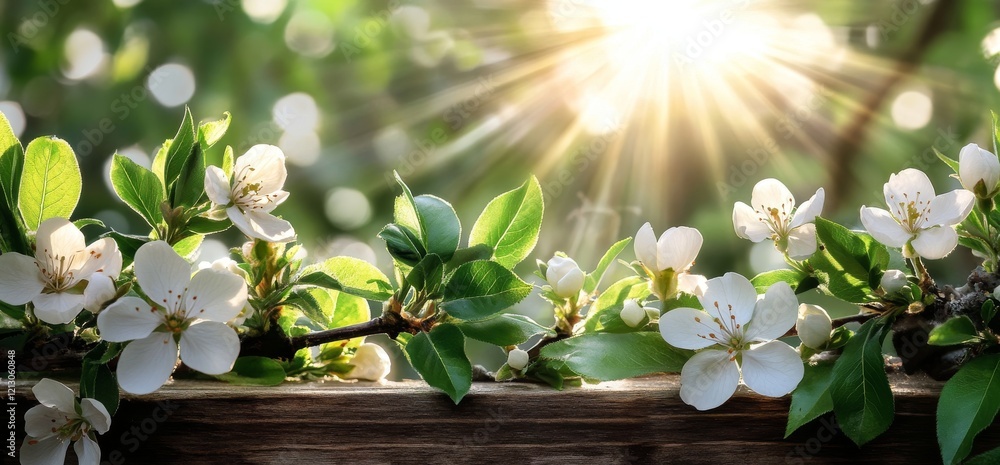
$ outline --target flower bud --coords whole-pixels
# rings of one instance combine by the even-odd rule
[[[1000,300],[1000,286],[998,286],[994,289],[993,294],[993,298],[999,300]]]
[[[355,379],[371,381],[379,381],[385,378],[389,374],[391,367],[391,361],[388,355],[383,348],[375,344],[369,343],[364,343],[359,347],[350,362],[354,367],[344,377],[350,379]]]
[[[585,275],[573,259],[566,257],[555,256],[547,262],[546,278],[555,293],[561,297],[565,298],[576,297],[580,292],[583,287],[585,280]]]
[[[1000,160],[997,156],[975,144],[968,144],[960,150],[959,163],[959,179],[964,188],[975,193],[980,199],[988,199],[994,197],[997,192],[998,182],[1000,182]]]
[[[646,312],[635,300],[629,299],[624,302],[623,308],[620,313],[620,317],[628,326],[633,328],[638,326],[646,316]]]
[[[830,339],[832,328],[832,322],[830,317],[826,311],[821,307],[815,305],[805,304],[800,304],[798,311],[798,318],[795,325],[799,337],[803,344],[814,349],[821,349]]]
[[[899,270],[892,269],[885,271],[881,279],[880,286],[886,293],[891,294],[899,291],[908,283],[907,278],[905,273]]]
[[[507,365],[511,368],[519,371],[524,369],[528,365],[529,361],[529,356],[527,352],[523,350],[519,349],[512,349],[508,354]]]

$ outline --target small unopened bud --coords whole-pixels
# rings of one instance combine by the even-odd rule
[[[880,287],[888,294],[896,293],[902,289],[907,283],[907,279],[906,274],[899,270],[892,269],[885,271],[880,282]]]
[[[546,279],[556,294],[564,298],[568,298],[577,296],[583,288],[586,276],[573,259],[567,257],[555,256],[547,262]]]
[[[993,298],[999,300],[1000,300],[1000,286],[998,286],[994,289],[993,294]]]
[[[529,356],[527,352],[523,350],[519,349],[512,349],[508,354],[507,365],[511,368],[519,371],[524,369],[528,365],[529,361]]]
[[[620,313],[620,317],[628,326],[633,328],[639,325],[647,315],[645,309],[638,304],[635,300],[630,299],[625,301],[622,309]]]
[[[808,304],[800,304],[798,311],[798,318],[795,325],[799,338],[805,346],[815,349],[822,349],[830,339],[832,328],[832,321],[829,315],[822,307]]]
[[[373,381],[379,381],[385,378],[389,373],[391,369],[391,361],[388,355],[383,348],[375,344],[369,343],[364,343],[359,347],[350,362],[354,367],[345,376],[345,378]]]

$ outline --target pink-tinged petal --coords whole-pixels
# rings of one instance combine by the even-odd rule
[[[691,308],[682,307],[668,311],[660,317],[659,324],[661,335],[668,344],[678,348],[695,350],[708,347],[727,337],[723,329],[705,312]]]
[[[99,312],[103,305],[111,300],[118,294],[113,279],[102,273],[95,273],[90,276],[84,292],[84,308],[89,311],[95,313]]]
[[[757,294],[755,289],[748,279],[739,274],[730,272],[720,277],[710,279],[704,284],[704,294],[698,298],[703,307],[708,314],[718,318],[728,327],[738,324],[743,325],[750,321],[757,299]]]
[[[896,211],[901,202],[905,204],[911,201],[916,201],[927,202],[935,197],[935,191],[931,182],[925,173],[917,169],[909,168],[895,174],[890,175],[890,179],[884,186],[884,192],[886,203],[891,211]]]
[[[772,341],[753,347],[742,354],[742,369],[743,382],[751,389],[761,395],[772,397],[779,397],[792,392],[803,378],[804,370],[803,363],[798,354],[791,346],[779,341]]]
[[[937,226],[932,228],[921,231],[911,243],[916,253],[920,256],[927,259],[940,259],[945,257],[951,253],[956,247],[959,239],[956,231],[950,226]]]
[[[85,298],[83,294],[73,294],[65,292],[59,293],[46,293],[40,294],[32,300],[36,317],[45,322],[51,324],[63,324],[71,322],[84,309]]]
[[[945,226],[950,226],[955,225],[961,222],[969,215],[975,203],[976,195],[967,190],[959,189],[937,196],[931,201],[929,210],[925,216],[923,227],[929,227],[938,225]]]
[[[861,220],[867,231],[879,242],[890,247],[899,248],[904,246],[911,236],[896,220],[888,211],[879,208],[869,207],[862,207],[860,211]]]
[[[132,394],[146,394],[156,391],[167,381],[172,373],[178,357],[178,350],[171,333],[155,332],[148,337],[128,343],[119,358],[117,374],[120,387],[125,391]]]
[[[212,321],[204,321],[193,324],[182,333],[180,344],[180,357],[184,364],[193,369],[206,374],[215,375],[226,373],[231,370],[240,350],[239,339],[234,329],[225,324]]]
[[[247,285],[243,278],[228,271],[221,271],[209,268],[198,271],[192,278],[186,296],[187,318],[197,318],[221,322],[226,322],[236,317],[247,303]]]
[[[809,257],[813,255],[817,249],[816,231],[814,223],[807,223],[791,230],[788,236],[788,245],[787,252],[792,259],[801,260]]]
[[[791,228],[796,228],[805,224],[813,222],[817,216],[821,214],[825,199],[825,192],[823,188],[819,188],[811,198],[804,202],[797,208],[789,226]]]
[[[162,312],[143,300],[135,297],[127,296],[118,300],[98,315],[97,325],[100,337],[104,340],[111,342],[122,342],[147,338],[159,326],[164,323],[164,317]]]
[[[24,305],[40,294],[44,288],[45,283],[33,258],[17,253],[7,253],[0,256],[0,300],[11,305]]]
[[[230,182],[223,170],[215,166],[210,166],[206,168],[205,179],[205,191],[211,202],[217,205],[227,205],[232,202],[231,195],[231,189]]]
[[[36,405],[28,410],[24,415],[25,427],[25,434],[36,439],[42,439],[50,436],[56,434],[56,429],[60,428],[69,422],[72,418],[72,416],[55,408],[43,405]]]
[[[116,243],[112,238],[103,238],[93,243],[89,246],[81,253],[77,255],[80,262],[79,267],[75,272],[74,278],[78,281],[88,279],[94,272],[100,272],[112,276],[119,276],[121,269],[121,265],[122,259]]]
[[[768,288],[763,298],[757,301],[753,316],[746,329],[745,335],[747,340],[771,340],[779,338],[794,326],[798,315],[798,300],[787,282],[777,282]]]
[[[690,294],[697,296],[703,295],[705,286],[707,282],[706,276],[686,273],[682,273],[677,276],[678,282],[678,290]]]
[[[261,195],[267,195],[279,190],[283,187],[287,176],[287,171],[285,165],[285,156],[279,147],[271,145],[260,144],[252,147],[243,155],[237,158],[235,162],[234,175],[236,182],[241,182],[245,184],[252,184],[257,183],[260,187],[258,191]]]
[[[100,434],[104,434],[110,429],[111,417],[107,409],[101,402],[91,398],[83,398],[81,402],[82,417]]]
[[[86,436],[84,436],[74,444],[74,449],[77,455],[79,465],[100,465],[100,449],[98,443]]]
[[[773,233],[769,226],[759,218],[757,213],[748,205],[742,202],[736,202],[733,212],[733,222],[735,231],[738,236],[744,239],[748,239],[754,242],[760,242],[771,237]]]
[[[163,241],[155,241],[143,245],[136,252],[134,265],[136,278],[143,291],[154,303],[165,308],[169,311],[176,309],[182,301],[185,290],[189,285],[191,274],[191,265],[174,251],[172,247]]]
[[[726,351],[712,350],[706,350],[696,354],[684,364],[681,374],[681,383],[680,396],[683,401],[699,410],[707,410],[720,406],[732,396],[739,384],[740,373],[736,363]]]
[[[83,234],[75,225],[65,218],[50,218],[40,224],[36,233],[36,256],[44,265],[44,260],[51,256],[61,256],[70,257],[86,248],[85,238]]]
[[[657,239],[649,222],[647,222],[636,233],[634,245],[634,252],[636,257],[645,267],[654,272],[662,271],[657,267]]]
[[[697,229],[688,227],[674,227],[668,229],[662,234],[657,243],[657,266],[663,269],[672,269],[677,272],[686,270],[693,264],[703,244],[703,237]]]
[[[75,414],[75,408],[76,400],[73,391],[68,387],[58,382],[48,378],[44,378],[33,387],[32,391],[39,403],[44,406],[54,408],[65,413]]]
[[[775,211],[779,219],[779,226],[787,225],[791,219],[792,211],[795,207],[795,200],[793,195],[784,184],[774,178],[769,178],[759,181],[753,188],[751,199],[751,207],[758,211],[764,212]]]
[[[51,436],[45,439],[37,440],[27,436],[22,444],[20,452],[20,461],[21,465],[61,465],[65,463],[67,450],[70,443],[69,439],[64,440],[60,440],[58,436]]]

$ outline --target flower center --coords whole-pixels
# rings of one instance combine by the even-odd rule
[[[926,200],[921,200],[921,192],[917,191],[913,199],[910,199],[907,193],[903,193],[904,200],[889,205],[895,207],[893,214],[907,232],[912,234],[917,232],[922,226],[930,212],[930,202]],[[896,201],[895,195],[890,195],[890,201]]]
[[[733,360],[745,346],[743,326],[736,321],[736,317],[733,311],[732,305],[726,305],[724,310],[717,300],[713,304],[716,309],[719,316],[711,318],[712,325],[698,316],[694,317],[694,322],[706,328],[706,332],[697,334],[698,337],[712,341],[725,347]]]
[[[43,252],[42,261],[36,260],[36,264],[46,283],[45,289],[49,292],[56,293],[64,291],[72,287],[76,284],[74,263],[75,262],[76,254],[68,256],[55,254],[44,248]]]
[[[755,211],[758,215],[758,220],[767,225],[776,236],[781,237],[787,236],[788,232],[789,219],[794,206],[790,201],[784,201],[776,207],[769,207],[761,204]]]

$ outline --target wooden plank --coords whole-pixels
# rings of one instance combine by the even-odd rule
[[[168,464],[403,463],[425,464],[464,463],[504,463],[547,464],[586,463],[795,464],[876,462],[890,464],[939,462],[934,417],[940,384],[927,378],[892,375],[897,415],[891,430],[860,450],[840,433],[829,415],[805,426],[787,440],[782,439],[789,399],[769,399],[740,390],[726,405],[708,412],[698,412],[679,401],[679,376],[665,375],[556,391],[544,386],[521,383],[475,383],[471,393],[457,407],[445,396],[418,382],[386,383],[289,383],[276,387],[244,387],[204,381],[176,381],[152,395],[125,397],[109,433],[100,438],[104,463]],[[974,453],[1000,446],[1000,429],[994,425],[981,434]],[[18,384],[19,413],[32,406],[29,381]]]

